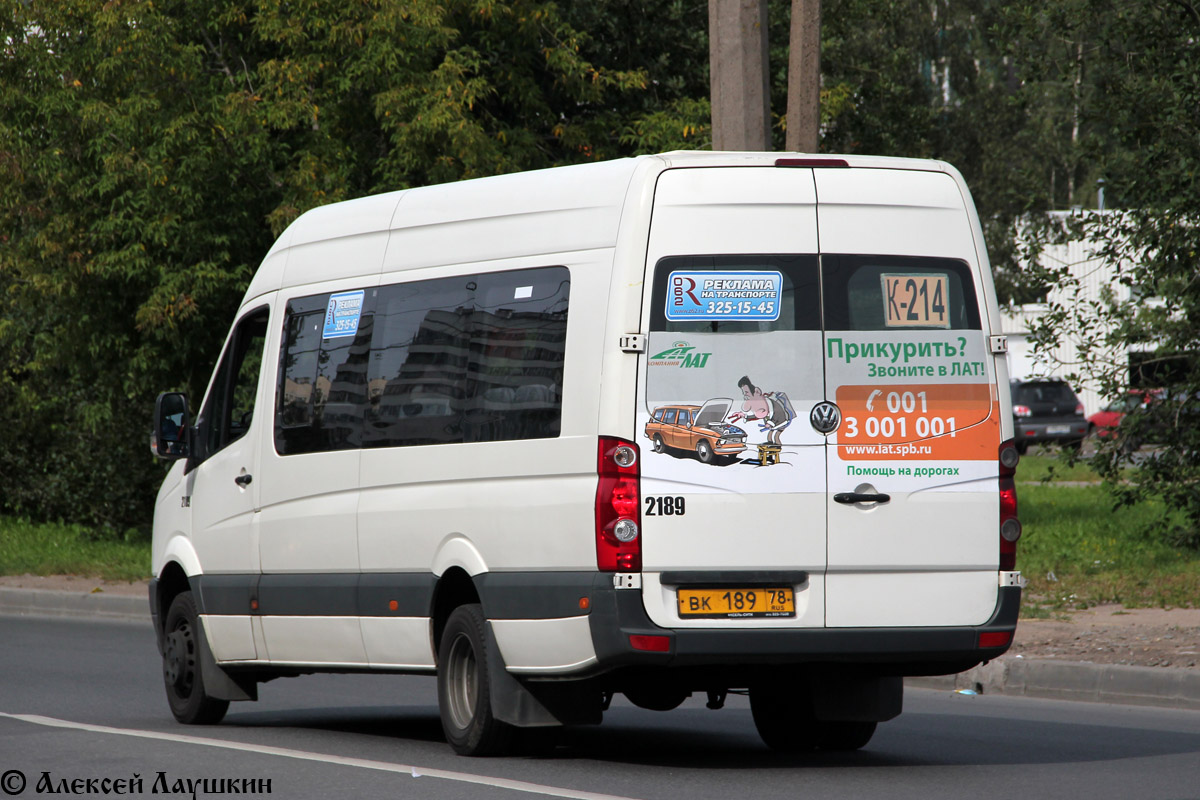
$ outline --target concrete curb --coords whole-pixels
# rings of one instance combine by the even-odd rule
[[[925,678],[909,678],[905,684],[918,688],[973,691],[979,694],[999,694],[1054,699],[1200,710],[1200,670],[1128,666],[1018,658],[1006,656],[957,675]]]
[[[0,615],[34,616],[47,617],[136,621],[150,622],[149,596],[107,594],[100,592],[94,593],[6,587],[0,587]]]
[[[949,691],[970,691],[982,694],[999,694],[1040,698],[1200,710],[1200,670],[1125,666],[1032,659],[1006,656],[957,675],[906,679],[909,687]],[[142,596],[0,587],[0,615],[132,621],[150,624],[149,600]]]

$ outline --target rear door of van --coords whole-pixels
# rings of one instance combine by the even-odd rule
[[[997,596],[999,494],[997,480],[1000,433],[995,364],[989,350],[977,251],[964,195],[951,175],[935,171],[860,169],[815,169],[824,306],[826,400],[836,404],[842,420],[828,441],[828,558],[825,591],[828,627],[972,625],[984,623],[994,610]]]
[[[827,396],[823,372],[816,209],[812,170],[763,167],[670,169],[658,177],[649,240],[643,322],[649,341],[640,361],[636,435],[642,450],[642,517],[643,601],[650,619],[663,627],[822,627],[825,623],[826,514],[826,438],[808,425],[808,409]],[[669,436],[662,418],[677,414]],[[689,409],[683,430],[677,419],[682,408]]]
[[[665,627],[864,627],[970,625],[988,620],[998,595],[998,481],[999,415],[995,365],[987,347],[986,305],[968,202],[955,179],[944,172],[864,168],[705,167],[666,170],[658,179],[649,239],[643,321],[649,339],[640,363],[637,436],[642,446],[643,602],[652,621]],[[724,411],[692,414],[689,431],[666,428],[654,415],[696,406]]]

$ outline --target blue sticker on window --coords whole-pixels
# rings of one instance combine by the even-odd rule
[[[774,321],[779,319],[783,278],[779,271],[674,271],[669,274],[669,287],[665,313],[666,319],[672,321],[711,321],[715,320]]]
[[[363,305],[364,290],[339,293],[330,296],[323,331],[323,339],[356,335]]]

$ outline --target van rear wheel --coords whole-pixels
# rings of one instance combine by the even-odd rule
[[[870,741],[877,727],[877,722],[852,720],[821,720],[816,718],[813,705],[812,689],[802,683],[794,686],[776,682],[751,688],[750,700],[753,719],[761,738],[773,750],[788,753],[802,753],[817,749],[833,751],[854,751],[862,748]]]
[[[819,749],[837,751],[854,751],[862,748],[870,741],[877,727],[877,722],[871,721],[821,721],[817,723],[815,740]]]
[[[666,451],[666,447],[661,435],[656,434],[653,439],[653,448],[656,453],[663,453]]]
[[[800,753],[814,750],[817,745],[815,734],[816,723],[811,697],[805,687],[785,687],[773,682],[752,687],[749,692],[752,715],[757,730],[764,743],[773,750],[786,753]]]
[[[173,715],[179,723],[202,725],[219,723],[228,710],[229,701],[216,699],[208,695],[203,684],[200,660],[200,636],[204,635],[200,625],[194,597],[189,590],[176,596],[170,606],[164,623],[163,672],[167,699]]]
[[[513,729],[493,716],[491,707],[490,680],[487,656],[485,622],[480,604],[458,606],[449,616],[440,642],[438,665],[438,696],[441,721],[447,741],[459,755],[482,756],[501,754],[508,748]]]

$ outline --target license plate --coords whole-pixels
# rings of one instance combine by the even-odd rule
[[[678,609],[680,617],[739,618],[762,617],[795,617],[794,591],[787,587],[747,588],[721,588],[712,589],[679,589],[677,595]]]
[[[1071,429],[1069,425],[1051,425],[1046,427],[1046,433],[1051,435],[1056,434],[1066,434],[1070,433]]]

